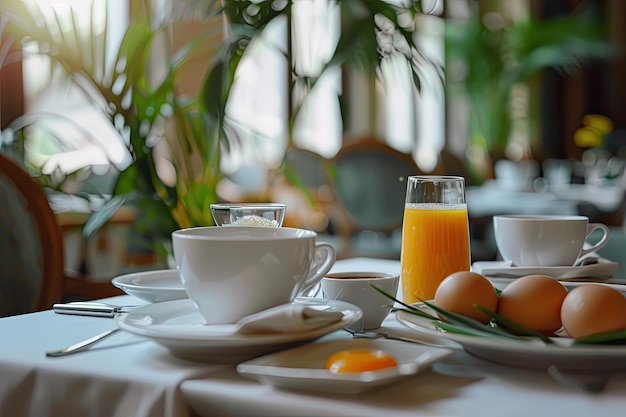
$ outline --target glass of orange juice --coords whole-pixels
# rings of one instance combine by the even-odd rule
[[[465,181],[463,177],[453,176],[410,176],[408,180],[402,233],[401,270],[402,302],[409,303],[433,299],[439,283],[446,277],[453,272],[470,270],[469,222],[465,197]]]

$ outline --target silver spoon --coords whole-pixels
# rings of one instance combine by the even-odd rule
[[[412,343],[434,347],[441,348],[449,348],[454,347],[444,342],[439,343],[437,342],[423,339],[416,339],[398,336],[394,336],[382,331],[356,331],[347,327],[343,329],[352,335],[354,339],[368,339],[373,340],[383,338],[383,339],[394,340]]]
[[[59,357],[68,355],[84,351],[90,348],[94,344],[98,342],[120,330],[120,328],[115,328],[106,331],[83,341],[76,343],[59,350],[46,352],[46,357]]]

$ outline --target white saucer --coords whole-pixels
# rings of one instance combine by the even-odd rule
[[[128,294],[151,303],[176,300],[188,298],[187,294],[176,270],[174,269],[147,271],[122,275],[112,279],[112,284],[121,289]]]
[[[474,262],[471,267],[472,271],[479,273],[487,277],[508,278],[516,278],[533,274],[547,275],[559,280],[568,280],[586,278],[593,278],[598,281],[609,279],[618,267],[618,263],[601,259],[596,263],[578,266],[559,266],[553,267],[531,266],[520,267],[512,266],[510,262],[504,261],[486,261]]]
[[[342,340],[320,343],[315,343],[271,354],[239,364],[236,369],[238,373],[249,378],[281,388],[322,392],[353,394],[394,382],[400,379],[429,369],[432,364],[452,354],[452,350],[388,340]],[[332,353],[348,349],[381,349],[398,361],[398,366],[373,372],[353,373],[333,373],[324,368],[325,362]]]
[[[129,332],[149,338],[168,348],[172,355],[189,360],[213,363],[229,363],[238,362],[314,340],[326,334],[350,325],[362,317],[361,309],[351,304],[337,300],[313,298],[299,298],[293,302],[316,306],[321,306],[343,312],[342,320],[321,328],[295,333],[245,335],[234,333],[235,325],[207,325],[191,300],[187,299],[151,304],[134,310],[126,314],[116,315],[115,320],[120,328]]]

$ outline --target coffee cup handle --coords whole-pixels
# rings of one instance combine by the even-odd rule
[[[603,235],[601,239],[594,245],[588,248],[582,249],[578,258],[579,259],[588,254],[595,251],[600,249],[607,244],[610,237],[610,232],[609,228],[605,225],[600,223],[590,223],[587,227],[587,234],[586,239],[591,235],[593,231],[599,229],[603,230]]]
[[[311,273],[303,284],[303,286],[298,295],[306,297],[314,297],[319,293],[321,280],[330,270],[334,264],[336,257],[336,253],[334,248],[331,244],[324,242],[316,243],[315,254],[315,260],[311,268]]]

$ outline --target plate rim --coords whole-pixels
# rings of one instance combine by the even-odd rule
[[[546,357],[560,356],[564,359],[581,358],[592,356],[597,356],[626,359],[626,346],[612,345],[577,345],[565,346],[562,344],[545,344],[538,340],[537,343],[524,343],[520,341],[472,336],[452,333],[448,333],[436,330],[430,326],[424,326],[421,322],[426,322],[430,319],[423,318],[406,312],[399,309],[396,313],[396,320],[405,326],[418,332],[422,332],[428,335],[454,341],[464,347],[490,349],[500,350],[504,353],[522,353],[534,355],[545,353]],[[422,304],[418,301],[417,305]],[[408,320],[409,317],[414,320]],[[425,305],[424,308],[429,309]],[[569,339],[564,338],[564,341]]]
[[[180,287],[176,286],[171,287],[143,285],[137,284],[127,281],[137,276],[145,276],[166,275],[173,274],[178,275],[177,269],[160,269],[158,270],[141,271],[120,275],[110,280],[113,285],[125,291],[128,290],[137,292],[154,293],[164,293],[181,292],[186,294],[186,291],[181,281],[180,283]]]

